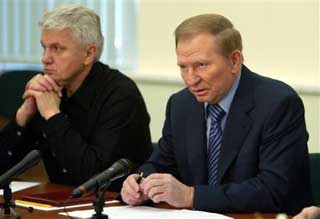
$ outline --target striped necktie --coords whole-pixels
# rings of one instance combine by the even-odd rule
[[[208,104],[207,111],[209,117],[211,121],[210,131],[209,132],[208,147],[207,151],[208,155],[208,181],[209,185],[216,185],[217,183],[218,159],[219,160],[220,149],[222,142],[222,137],[221,120],[225,114],[224,110],[217,104],[213,105]]]

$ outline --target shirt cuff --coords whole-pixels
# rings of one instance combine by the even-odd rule
[[[15,120],[12,120],[5,128],[5,130],[10,130],[9,133],[12,133],[19,142],[18,138],[19,139],[23,138],[24,135],[25,137],[26,129],[27,128],[24,128],[18,125]]]

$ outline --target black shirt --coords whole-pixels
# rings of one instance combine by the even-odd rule
[[[93,66],[87,77],[77,91],[69,98],[63,95],[60,106],[61,113],[55,115],[46,121],[39,113],[34,116],[26,128],[21,128],[13,121],[6,126],[0,133],[0,168],[3,172],[23,157],[28,152],[33,149],[41,150],[46,169],[51,182],[73,185],[79,185],[92,176],[104,170],[121,158],[126,158],[139,165],[148,158],[152,150],[149,127],[150,119],[143,98],[134,82],[123,74],[97,61]]]

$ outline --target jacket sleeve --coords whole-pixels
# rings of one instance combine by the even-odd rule
[[[139,168],[139,171],[143,172],[145,176],[149,175],[152,173],[169,173],[178,178],[178,174],[173,145],[173,139],[171,127],[171,121],[170,112],[171,104],[174,94],[168,101],[166,108],[166,116],[162,132],[162,136],[159,141],[151,156],[145,164]]]
[[[1,130],[0,135],[0,173],[2,174],[18,162],[30,151],[35,140],[34,136],[29,132],[28,128],[23,128],[17,125],[13,119]]]

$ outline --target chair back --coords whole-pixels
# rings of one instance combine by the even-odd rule
[[[320,153],[311,153],[309,154],[310,162],[311,177],[312,191],[314,202],[315,205],[320,205]]]
[[[22,95],[23,95],[26,84],[33,76],[39,73],[38,71],[32,71],[28,70],[26,71],[8,71],[1,74],[0,75],[0,99],[1,103],[0,108],[0,115],[4,116],[5,117],[10,118],[14,116],[17,110],[22,103]]]

